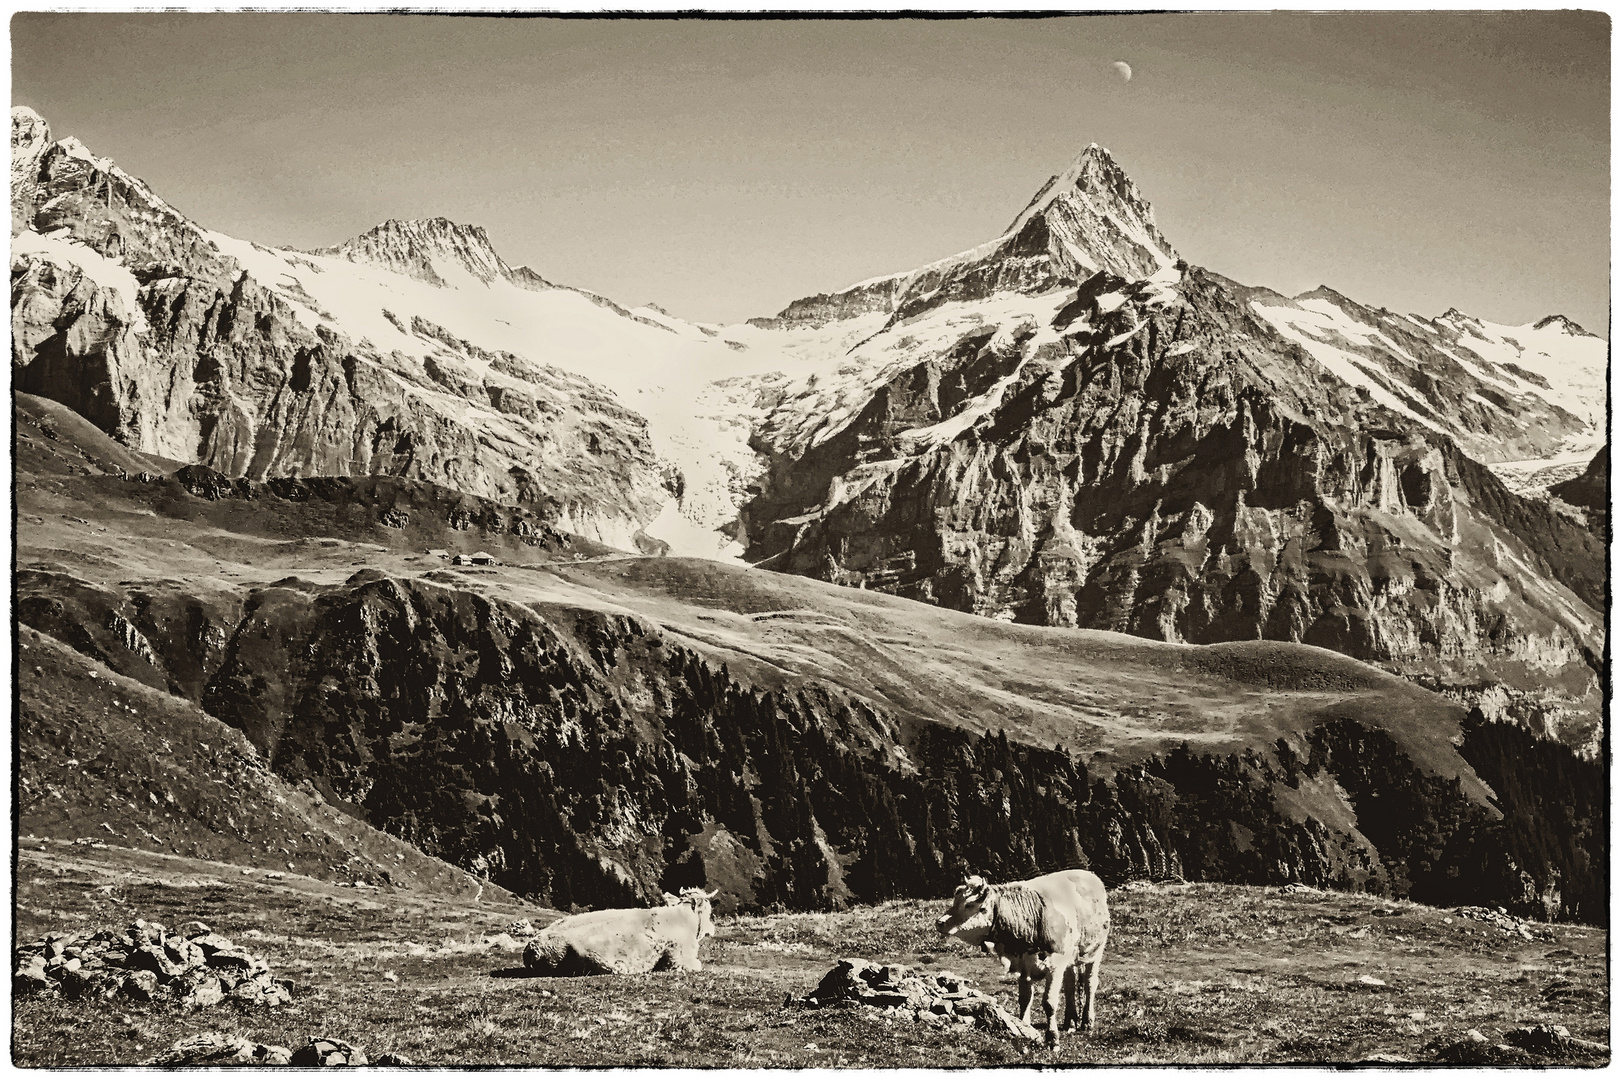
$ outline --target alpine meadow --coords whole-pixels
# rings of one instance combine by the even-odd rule
[[[14,1065],[877,1067],[1428,1063],[1602,1067],[1609,1062],[1609,245],[1608,192],[1609,17],[1554,12],[1192,13],[964,19],[478,18],[422,14],[20,14],[12,18]],[[837,286],[905,252],[921,265]],[[1065,148],[1025,180],[1025,145]],[[665,303],[603,291],[669,286]]]

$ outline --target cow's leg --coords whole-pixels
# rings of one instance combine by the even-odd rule
[[[1057,1045],[1061,1013],[1061,1000],[1065,979],[1061,969],[1050,965],[1044,986],[1044,997],[1048,1012],[1046,1039],[1049,1046]]]
[[[1078,1018],[1076,999],[1080,964],[1075,962],[1066,964],[1063,975],[1064,1003],[1065,1013],[1061,1030],[1072,1030],[1077,1026]]]
[[[1026,973],[1022,971],[1019,977],[1019,1015],[1021,1022],[1028,1024],[1031,1022],[1031,1015],[1033,1003],[1033,991],[1032,978]]]
[[[1108,930],[1092,952],[1086,971],[1085,1001],[1080,1022],[1084,1028],[1090,1030],[1096,1025],[1096,997],[1102,960],[1108,936]]]

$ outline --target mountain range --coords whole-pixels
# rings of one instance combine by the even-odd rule
[[[946,881],[958,859],[1022,836],[1012,872],[1081,854],[1134,873],[1276,876],[1451,896],[1460,873],[1493,879],[1496,897],[1571,913],[1586,859],[1520,839],[1524,791],[1564,774],[1537,755],[1603,749],[1605,518],[1592,512],[1593,468],[1576,503],[1544,488],[1547,469],[1603,461],[1608,343],[1559,315],[1509,328],[1453,311],[1431,318],[1368,307],[1325,287],[1290,298],[1187,263],[1157,227],[1151,205],[1107,150],[1089,145],[990,241],[923,267],[797,300],[775,315],[723,327],[620,304],[504,261],[484,229],[443,219],[393,221],[321,250],[274,249],[209,230],[27,109],[13,109],[13,381],[37,416],[61,405],[89,423],[67,465],[40,457],[18,497],[40,511],[100,494],[129,530],[152,514],[187,532],[187,572],[117,578],[118,545],[95,557],[21,526],[22,621],[241,730],[280,774],[423,848],[526,894],[595,901],[647,896],[684,874],[733,882],[740,902],[822,904]],[[406,552],[461,537],[523,560],[603,569],[544,572],[541,586],[407,573]],[[961,692],[930,692],[906,665],[984,633],[1004,658],[970,677],[955,658],[924,667]],[[586,791],[527,803],[512,784],[611,752]],[[344,575],[303,537],[317,574],[285,556],[294,520],[379,570]],[[950,795],[989,764],[1029,805],[993,829],[995,799]],[[1120,671],[1164,660],[1215,678],[1163,692]],[[224,582],[206,565],[253,567],[258,549],[292,579]],[[387,747],[423,768],[431,756],[456,775],[415,793]],[[1396,785],[1430,818],[1420,832],[1375,807]],[[1031,689],[1036,655],[1097,693]],[[1063,790],[1070,838],[1039,826],[1039,793]],[[1216,848],[1200,839],[1196,803],[1234,828]],[[1207,731],[1188,704],[1207,694],[1229,719]],[[971,842],[937,823],[986,816]],[[803,743],[779,776],[764,763]],[[1269,694],[1310,697],[1281,711]],[[1231,781],[1267,805],[1232,800]]]
[[[199,227],[117,166],[19,109],[13,114],[13,353],[19,388],[63,400],[132,448],[240,476],[399,475],[542,509],[556,527],[627,550],[731,558],[1015,621],[1117,630],[1175,642],[1267,638],[1310,642],[1365,659],[1592,751],[1597,748],[1603,576],[1600,540],[1575,516],[1506,488],[1490,467],[1589,457],[1603,436],[1607,344],[1560,315],[1508,328],[1452,311],[1433,319],[1369,308],[1324,287],[1291,299],[1185,263],[1156,226],[1151,206],[1108,152],[1094,144],[1047,182],[997,239],[927,266],[794,302],[777,315],[727,327],[684,322],[653,306],[630,309],[504,262],[483,229],[439,219],[390,223],[318,251],[274,250]]]

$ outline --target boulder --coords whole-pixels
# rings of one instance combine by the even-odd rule
[[[174,479],[192,495],[213,501],[232,498],[237,494],[233,482],[220,472],[206,465],[192,464],[182,468],[174,474]]]
[[[201,949],[206,957],[222,951],[231,952],[235,951],[235,946],[229,939],[205,930],[202,935],[190,938],[190,943]]]
[[[137,970],[129,973],[122,982],[121,989],[125,995],[137,1001],[150,1001],[157,994],[158,978],[156,974],[147,970]]]
[[[292,983],[272,978],[266,961],[234,947],[230,941],[213,933],[206,924],[194,921],[181,926],[184,933],[168,934],[162,925],[137,919],[124,933],[112,930],[69,935],[53,934],[15,948],[14,988],[17,995],[57,991],[67,1000],[121,994],[138,1001],[150,1001],[161,995],[193,1009],[216,1005],[229,995],[245,1002],[275,1006],[291,999]]]
[[[1504,1041],[1513,1046],[1532,1053],[1555,1058],[1583,1057],[1609,1054],[1609,1047],[1604,1043],[1573,1037],[1564,1026],[1549,1024],[1540,1024],[1535,1026],[1513,1029],[1505,1034]]]
[[[40,955],[32,955],[21,961],[14,972],[13,991],[15,996],[21,996],[48,989],[51,984],[46,971],[46,959]]]
[[[219,979],[212,975],[206,974],[199,976],[189,973],[186,983],[187,988],[181,998],[181,1003],[184,1007],[195,1009],[207,1007],[217,1004],[224,1000],[225,992]]]
[[[1436,1061],[1455,1064],[1502,1065],[1526,1064],[1531,1060],[1531,1056],[1526,1050],[1502,1043],[1493,1043],[1477,1029],[1468,1029],[1461,1039],[1436,1049]]]
[[[295,1067],[335,1067],[367,1065],[369,1061],[363,1049],[341,1040],[330,1038],[312,1038],[306,1045],[293,1052],[290,1063]]]

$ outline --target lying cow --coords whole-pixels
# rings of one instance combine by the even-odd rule
[[[1030,1024],[1035,980],[1045,980],[1043,995],[1049,1012],[1047,1037],[1050,1044],[1058,1041],[1060,989],[1065,996],[1064,1028],[1069,1031],[1078,1021],[1075,999],[1078,979],[1086,979],[1085,1001],[1078,1023],[1088,1030],[1095,1024],[1098,974],[1110,927],[1105,887],[1095,874],[1078,868],[1001,886],[991,886],[980,876],[969,876],[955,891],[951,908],[937,920],[938,931],[979,947],[1000,959],[1005,970],[1019,973],[1020,1020]]]
[[[701,966],[697,953],[699,942],[715,933],[710,904],[716,893],[688,887],[678,896],[664,893],[666,905],[658,908],[601,910],[566,917],[548,926],[525,947],[524,966],[535,975],[562,976],[613,974],[638,974],[675,969],[698,970]]]

